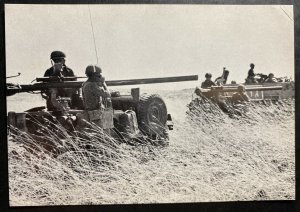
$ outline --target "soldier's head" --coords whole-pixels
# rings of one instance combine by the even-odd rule
[[[102,71],[100,67],[93,65],[88,65],[86,68],[86,69],[85,73],[88,78],[91,79],[91,78],[95,79],[103,77],[101,75]]]
[[[251,62],[250,66],[253,70],[255,66],[253,63],[252,64]]]
[[[210,73],[206,73],[205,76],[206,79],[211,79],[212,78],[212,74]]]
[[[61,51],[53,51],[50,56],[51,61],[55,62],[53,63],[58,63],[65,64],[65,57],[66,57],[65,53],[64,53]]]
[[[245,91],[245,87],[243,85],[239,85],[238,88],[237,88],[239,93],[244,93]]]
[[[269,73],[268,78],[273,78],[274,76],[274,74],[273,73]]]

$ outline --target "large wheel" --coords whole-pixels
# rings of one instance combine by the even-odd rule
[[[154,95],[147,95],[141,96],[137,106],[137,116],[139,127],[141,131],[149,136],[154,139],[160,138],[168,140],[167,128],[166,130],[167,116],[168,116],[167,111],[166,105],[162,98],[158,95],[156,94],[152,94]]]

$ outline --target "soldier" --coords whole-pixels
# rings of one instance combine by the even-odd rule
[[[255,75],[254,70],[255,65],[252,63],[250,65],[250,70],[249,68],[248,75],[246,81],[248,83],[257,83],[257,80],[256,82],[255,77],[256,73]]]
[[[206,79],[203,83],[202,81],[201,88],[205,88],[203,89],[208,88],[212,86],[215,86],[216,84],[211,80],[212,76],[212,74],[210,73],[206,73],[205,76]]]
[[[245,87],[243,85],[239,85],[238,88],[238,92],[234,93],[232,96],[232,103],[235,104],[246,102],[249,102],[250,100],[250,99],[245,90]]]
[[[88,65],[86,69],[86,76],[88,77],[87,81],[83,83],[82,89],[84,109],[84,114],[78,116],[80,120],[84,119],[85,120],[94,123],[100,127],[108,130],[105,132],[109,133],[109,129],[113,127],[112,111],[106,111],[105,99],[110,97],[110,95],[105,84],[104,77],[102,77],[100,67],[92,65]],[[81,121],[78,126],[80,127],[84,126]]]
[[[229,72],[224,66],[223,71],[223,72],[222,76],[219,77],[215,79],[215,83],[220,86],[223,85],[225,85],[226,84],[229,73]]]
[[[265,82],[270,83],[274,83],[278,82],[274,79],[274,75],[275,74],[271,73],[267,76],[269,77],[265,80]]]
[[[71,69],[65,65],[65,57],[66,57],[65,53],[64,53],[60,51],[53,51],[50,56],[50,58],[52,66],[48,69],[46,71],[44,75],[44,77],[56,76],[65,77],[74,77],[74,73],[72,69]]]
[[[85,110],[95,110],[100,109],[104,107],[103,102],[103,98],[111,96],[107,90],[104,79],[101,74],[102,71],[101,71],[100,67],[92,65],[88,65],[86,69],[86,75],[89,79],[87,81],[83,83],[82,89],[84,105]]]
[[[79,96],[79,91],[78,89],[62,88],[55,88],[51,89],[42,91],[42,97],[48,102],[46,102],[48,110],[57,110],[59,109],[59,105],[56,99],[59,97],[70,97],[71,99],[71,108],[76,108]],[[44,72],[44,77],[75,77],[73,70],[66,66],[65,63],[65,59],[66,55],[63,52],[59,51],[53,51],[50,56],[52,67],[46,70],[45,74]]]

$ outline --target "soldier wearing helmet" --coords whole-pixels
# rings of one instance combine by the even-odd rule
[[[66,88],[55,88],[51,89],[42,91],[42,97],[47,100],[46,105],[47,103],[47,108],[50,110],[56,110],[57,108],[57,103],[56,99],[59,97],[70,97],[71,99],[71,103],[70,107],[73,108],[81,107],[77,104],[79,103],[78,99],[80,98],[79,95],[79,91],[78,89]],[[74,73],[72,69],[71,69],[65,65],[65,60],[66,54],[61,51],[53,51],[50,56],[50,58],[52,66],[44,72],[44,77],[74,77]]]
[[[239,85],[237,88],[238,91],[233,94],[232,97],[232,103],[235,104],[241,103],[244,102],[249,102],[250,100],[250,99],[245,90],[245,87],[243,85]]]
[[[50,56],[50,58],[52,66],[48,69],[46,71],[44,75],[44,77],[56,76],[65,77],[73,77],[74,75],[74,74],[73,70],[65,65],[65,57],[66,57],[65,53],[64,53],[60,51],[53,51]]]
[[[86,67],[85,73],[88,78],[87,81],[83,83],[82,87],[82,91],[84,108],[84,113],[78,116],[80,120],[84,120],[95,123],[97,126],[101,127],[109,134],[109,129],[113,127],[112,110],[109,110],[109,106],[105,103],[110,97],[110,93],[109,93],[105,84],[104,78],[101,73],[103,72],[100,67],[94,65],[90,65]],[[83,122],[79,121],[79,128],[84,126]]]
[[[210,86],[215,86],[216,84],[211,80],[212,76],[212,74],[210,73],[206,73],[205,76],[206,79],[203,83],[202,81],[201,88],[207,89],[206,88],[212,87]]]
[[[102,71],[100,67],[92,65],[90,65],[86,67],[86,69],[85,73],[88,78],[86,82],[83,83],[82,90],[84,106],[85,110],[89,111],[93,110],[97,110],[103,108],[104,108],[103,99],[109,97],[110,97],[110,95],[107,89],[104,79],[101,74]]]
[[[277,82],[275,78],[274,79],[274,75],[275,74],[271,73],[267,76],[269,77],[265,80],[265,82],[270,83],[276,83]]]

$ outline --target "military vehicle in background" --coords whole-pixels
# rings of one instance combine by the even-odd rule
[[[209,97],[220,95],[228,99],[236,92],[238,91],[238,86],[243,85],[248,96],[250,97],[251,101],[274,100],[284,99],[289,98],[293,98],[295,93],[294,82],[286,77],[274,78],[274,82],[267,82],[268,75],[258,73],[255,75],[255,79],[256,83],[250,83],[246,78],[244,83],[238,84],[234,81],[231,82],[231,84],[227,84],[220,86],[213,86],[207,89],[197,88],[195,92],[199,96],[206,97],[211,98]]]
[[[163,143],[168,141],[168,131],[173,129],[172,116],[168,114],[166,105],[163,99],[157,94],[140,94],[140,88],[131,88],[131,95],[122,95],[117,91],[111,92],[110,105],[105,108],[103,112],[103,123],[104,129],[110,129],[113,135],[117,139],[127,140],[142,139],[157,140]],[[43,77],[36,79],[36,83],[30,84],[22,84],[18,85],[10,83],[7,83],[6,95],[9,96],[19,93],[26,92],[40,92],[51,89],[77,89],[79,92],[74,96],[70,97],[60,97],[56,98],[58,106],[53,109],[46,108],[45,106],[36,107],[20,113],[9,110],[7,120],[9,126],[31,134],[39,135],[39,128],[50,123],[59,123],[70,132],[78,131],[82,130],[80,126],[82,114],[84,111],[81,89],[83,81],[75,81],[77,77]],[[184,76],[157,78],[140,79],[105,81],[108,87],[116,86],[174,82],[198,80],[198,75],[192,75],[190,76]]]
[[[267,82],[268,75],[267,75],[259,73],[255,75],[255,79],[258,83],[249,83],[246,78],[244,85],[247,91],[247,88],[263,87],[263,88],[281,86],[282,88],[281,90],[271,89],[266,89],[257,91],[249,89],[248,89],[247,93],[251,99],[255,101],[264,100],[276,100],[290,98],[294,97],[295,90],[293,81],[287,77],[283,77],[275,78],[274,76],[274,82]],[[225,85],[226,86],[235,86],[231,84]]]
[[[248,96],[246,101],[250,100],[252,102],[261,102],[266,103],[266,101],[272,103],[276,102],[281,99],[294,98],[295,93],[294,82],[287,78],[288,77],[277,78],[272,82],[267,82],[268,75],[256,74],[257,79],[255,79],[256,83],[250,83],[246,78],[246,82],[242,84],[238,84],[233,80],[231,84],[227,84],[220,86],[212,86],[205,89],[197,87],[195,91],[197,97],[192,99],[192,100],[188,107],[191,111],[195,109],[197,110],[198,106],[210,107],[209,101],[206,100],[211,100],[218,105],[222,111],[230,115],[235,114],[242,115],[247,109],[247,104],[245,104],[245,101],[240,101],[236,102],[236,98],[233,98],[233,96],[241,95],[239,89],[244,89],[245,94]]]
[[[245,90],[248,96],[250,97],[251,101],[255,101],[268,100],[266,99],[273,100],[278,100],[280,96],[280,91],[284,88],[280,85],[269,86],[255,85],[251,85],[249,86],[245,86]],[[198,96],[209,98],[217,96],[221,96],[225,98],[226,99],[230,99],[233,94],[233,93],[238,92],[238,85],[228,84],[229,85],[217,86],[213,86],[207,89],[203,89],[199,88],[195,91]]]

